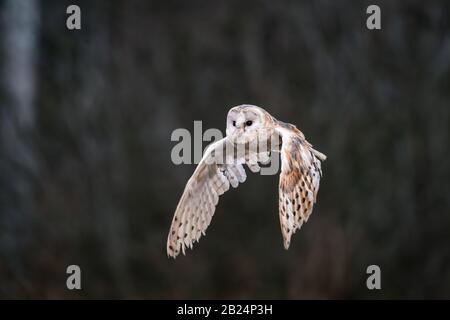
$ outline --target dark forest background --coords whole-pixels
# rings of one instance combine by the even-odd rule
[[[450,298],[450,128],[450,2],[444,1],[53,1],[2,0],[0,10],[0,298]],[[328,155],[317,204],[309,221],[294,237],[289,252],[283,249],[278,216],[278,177],[250,174],[246,183],[224,195],[206,235],[193,250],[175,260],[168,259],[165,251],[166,237],[175,207],[194,165],[173,165],[170,156],[174,144],[169,138],[175,128],[193,129],[193,120],[203,120],[203,128],[224,128],[228,108],[244,102],[259,105],[278,118],[297,125],[317,149]],[[82,291],[69,291],[66,287],[66,266],[77,263],[82,269]],[[366,27],[366,7],[372,3],[381,6],[383,30],[369,31]],[[78,3],[82,12],[82,30],[69,32],[66,27],[66,7]],[[366,268],[373,263],[382,267],[382,290],[369,291],[366,287]]]

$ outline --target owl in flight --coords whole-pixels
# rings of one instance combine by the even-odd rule
[[[268,163],[270,152],[279,152],[281,156],[281,169],[279,181],[279,217],[285,250],[289,248],[291,236],[307,220],[313,209],[319,187],[321,173],[321,161],[325,160],[326,156],[313,148],[311,144],[306,140],[303,133],[293,125],[277,120],[262,108],[252,105],[240,105],[230,109],[227,116],[226,137],[211,144],[206,150],[194,173],[187,183],[174,215],[167,240],[167,251],[168,255],[175,258],[181,251],[185,253],[186,246],[192,248],[194,242],[198,240],[205,232],[210,223],[220,196],[229,189],[230,185],[235,188],[246,180],[246,173],[243,166],[245,163],[253,173],[261,170],[259,163]]]

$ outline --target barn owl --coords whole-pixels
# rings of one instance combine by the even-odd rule
[[[279,216],[283,241],[285,250],[289,248],[291,237],[308,219],[312,211],[319,188],[320,179],[322,175],[321,162],[325,160],[326,156],[313,148],[311,144],[306,140],[303,133],[293,125],[277,120],[262,108],[252,105],[240,105],[230,109],[227,116],[226,129],[226,137],[213,143],[206,149],[202,158],[186,186],[176,209],[169,232],[167,243],[167,255],[174,258],[182,251],[184,255],[186,247],[192,248],[194,242],[198,241],[205,232],[210,223],[220,196],[229,189],[230,185],[235,188],[246,180],[246,174],[243,165],[247,165],[252,172],[260,171],[259,163],[267,163],[270,152],[279,152],[281,159],[281,170],[279,180]]]

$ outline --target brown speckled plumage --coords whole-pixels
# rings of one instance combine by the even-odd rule
[[[293,125],[275,119],[263,109],[253,105],[241,105],[230,109],[227,118],[227,137],[214,143],[206,150],[204,155],[186,186],[175,212],[169,232],[167,244],[167,252],[169,256],[175,257],[181,252],[185,253],[186,246],[192,248],[194,242],[198,240],[205,232],[210,223],[220,196],[229,189],[230,185],[235,188],[246,180],[246,173],[243,165],[246,164],[253,173],[260,170],[259,163],[267,163],[271,152],[276,151],[281,153],[281,168],[279,184],[279,216],[285,249],[289,248],[291,236],[309,218],[316,200],[320,179],[322,175],[321,162],[327,157],[314,149],[311,144],[307,142],[302,132]],[[238,146],[242,146],[244,151],[239,153]],[[256,148],[250,148],[251,144],[256,143]],[[278,142],[281,137],[281,150]]]

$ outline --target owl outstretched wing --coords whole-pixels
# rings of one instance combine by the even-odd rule
[[[313,148],[311,144],[307,142],[302,132],[292,125],[282,124],[274,130],[280,135],[282,140],[281,155],[281,169],[279,183],[279,215],[285,250],[289,248],[291,236],[298,229],[306,222],[313,209],[319,187],[321,175],[321,161],[325,160],[326,156]]]
[[[256,172],[260,169],[258,161],[264,162],[269,156],[264,153],[259,154],[247,152],[240,157],[238,152],[234,152],[234,146],[231,142],[228,137],[226,137],[210,145],[205,152],[204,155],[193,174],[187,183],[174,215],[170,229],[167,242],[167,251],[168,255],[175,258],[180,252],[185,253],[185,248],[188,247],[192,248],[194,241],[198,242],[201,235],[205,235],[205,232],[210,223],[220,196],[229,189],[230,185],[235,188],[246,180],[246,174],[243,164],[247,164],[251,171]]]

